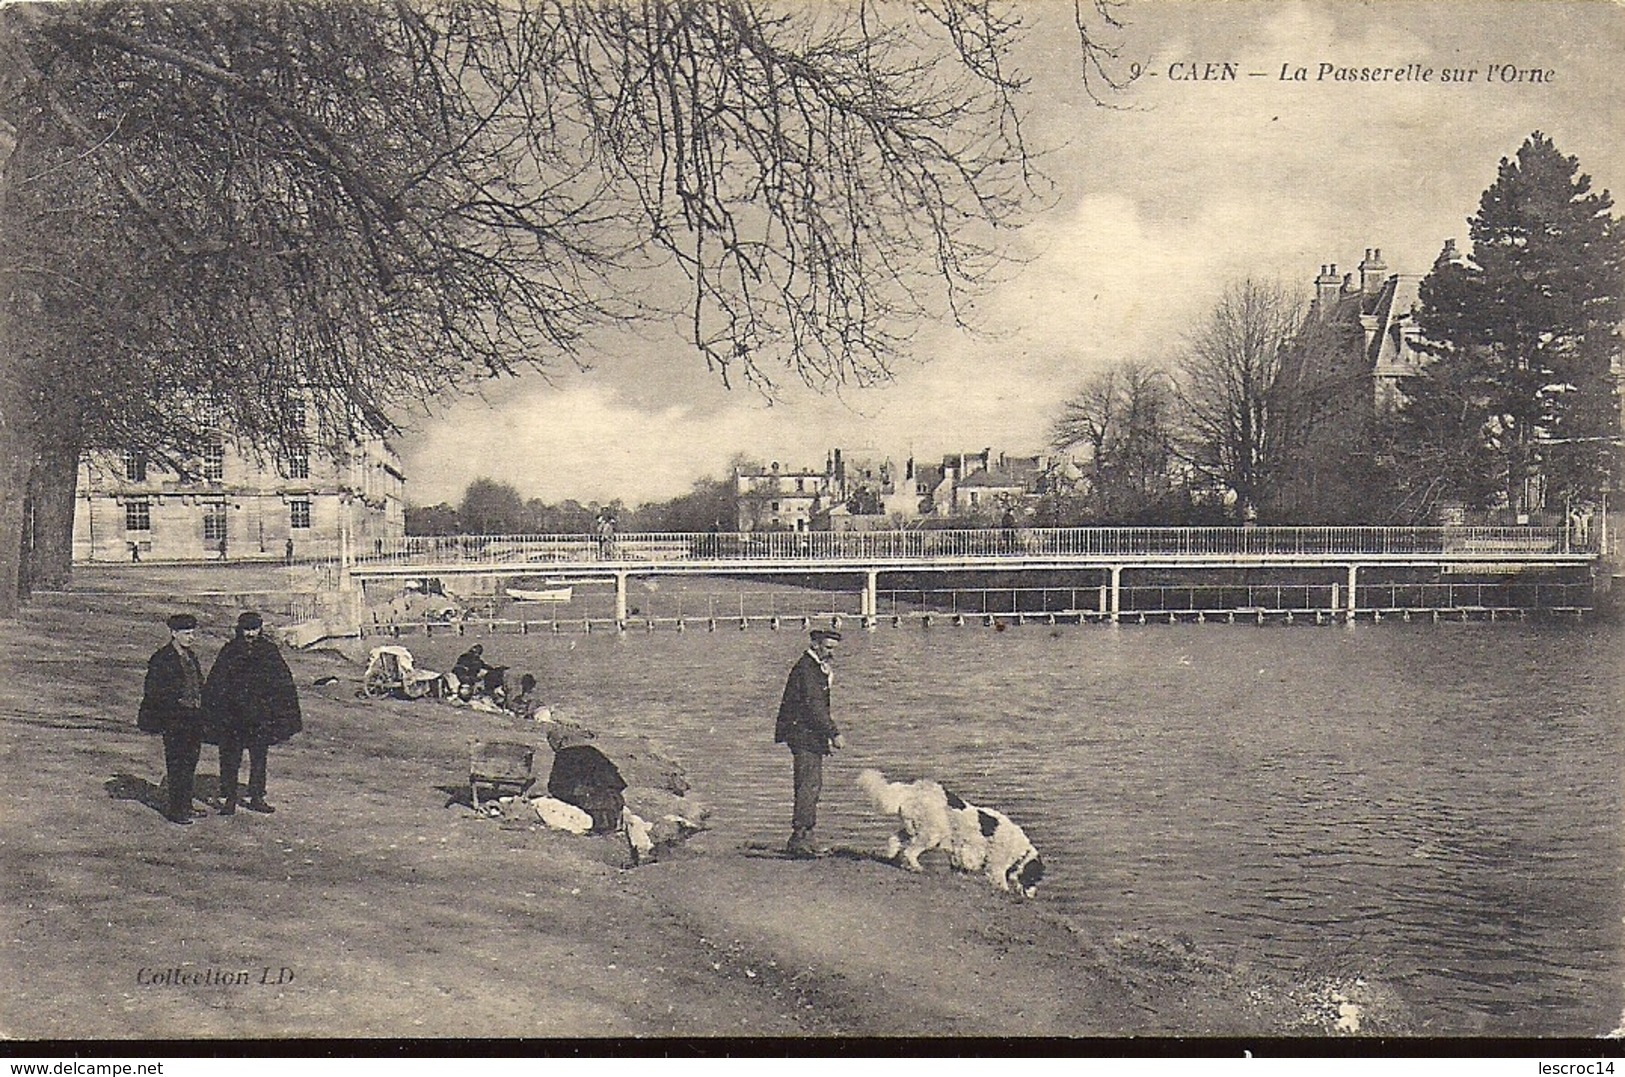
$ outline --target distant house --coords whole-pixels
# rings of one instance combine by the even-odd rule
[[[899,469],[892,459],[873,452],[851,452],[836,448],[830,451],[822,471],[781,469],[779,464],[735,473],[739,529],[862,530],[898,526],[925,516],[975,516],[1001,512],[1005,506],[1024,507],[1043,493],[1057,463],[1046,456],[995,456],[991,449],[944,455],[941,464],[917,465],[912,457]]]
[[[913,489],[917,511],[921,515],[931,515],[935,510],[935,494],[940,489],[945,478],[945,470],[941,465],[926,464],[911,467],[913,474]]]
[[[735,474],[738,531],[745,532],[759,530],[810,530],[815,516],[828,510],[837,483],[829,467],[822,471],[782,469],[775,461],[768,469],[741,469]]]
[[[1283,359],[1273,420],[1283,459],[1267,509],[1270,519],[1283,523],[1348,523],[1369,521],[1374,511],[1369,478],[1376,463],[1369,455],[1376,420],[1404,405],[1404,386],[1428,361],[1414,317],[1421,275],[1389,274],[1379,248],[1367,249],[1357,273],[1339,275],[1336,264],[1323,265],[1314,282],[1315,292],[1304,332]],[[1445,258],[1453,253],[1453,243],[1446,246]]]
[[[994,464],[971,473],[958,482],[953,492],[953,514],[982,513],[1006,507],[1016,507],[1040,492],[1040,482],[1045,470],[1045,460],[1041,457],[1006,457],[1002,455]]]
[[[930,491],[931,511],[938,516],[967,516],[997,514],[1007,507],[1020,509],[1027,506],[1041,494],[1053,461],[1044,455],[1014,456],[1001,453],[995,457],[990,447],[977,452],[949,454],[943,457],[941,465],[931,471],[932,477],[940,475]]]
[[[313,452],[263,461],[222,433],[199,445],[188,467],[190,478],[164,470],[137,452],[98,451],[85,454],[79,466],[72,555],[76,562],[128,560],[284,559],[291,548],[296,558],[339,556],[346,542],[354,553],[394,547],[405,535],[405,476],[395,451],[381,437],[367,440],[339,458]]]
[[[837,448],[831,451],[830,468],[835,480],[835,503],[831,508],[830,526],[834,529],[869,528],[888,526],[920,516],[920,496],[917,492],[913,460],[909,459],[900,470],[890,458],[872,450],[847,451]]]
[[[991,457],[991,448],[985,448],[976,452],[963,452],[946,454],[942,457],[940,466],[930,470],[936,481],[930,485],[928,493],[931,514],[942,516],[954,515],[957,505],[956,490],[969,475],[986,469]]]
[[[822,470],[786,470],[776,463],[769,467],[737,471],[735,478],[739,529],[846,530],[879,528],[920,515],[920,495],[917,491],[912,459],[900,471],[890,458],[873,451],[831,449]]]

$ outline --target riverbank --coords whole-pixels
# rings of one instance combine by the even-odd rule
[[[1180,939],[1086,933],[1040,899],[1019,902],[933,862],[923,878],[859,856],[785,862],[704,832],[664,861],[627,870],[622,843],[499,823],[451,801],[466,776],[466,738],[491,734],[504,720],[451,708],[355,699],[361,667],[332,651],[288,653],[306,710],[306,733],[271,753],[272,816],[209,817],[186,829],[165,824],[153,804],[162,769],[160,742],[133,729],[145,657],[166,638],[153,600],[75,594],[42,597],[21,621],[0,625],[0,804],[0,872],[12,987],[0,1004],[0,1035],[16,1039],[431,1037],[950,1037],[1296,1036],[1406,1033],[1408,1020],[1399,1002],[1363,981],[1282,982],[1267,969],[1221,965]],[[193,599],[209,626],[202,648],[212,658],[235,611]],[[208,750],[199,768],[201,792],[210,793],[216,768]],[[729,791],[700,789],[722,811]]]

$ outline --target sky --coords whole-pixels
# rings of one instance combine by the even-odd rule
[[[1625,5],[1601,0],[1305,0],[1301,2],[1138,0],[1120,9],[1122,61],[1140,63],[1143,74],[1104,108],[1092,103],[1079,82],[1071,3],[1026,0],[1021,11],[1030,33],[1016,55],[1029,83],[1029,137],[1052,150],[1042,163],[1058,190],[1016,238],[1017,261],[979,302],[979,333],[929,326],[916,333],[916,356],[885,386],[821,394],[789,384],[771,402],[750,388],[727,390],[676,332],[607,333],[585,357],[591,369],[486,383],[475,395],[439,401],[399,439],[412,504],[455,503],[475,477],[510,483],[527,499],[642,502],[676,497],[701,478],[726,476],[736,454],[793,468],[821,468],[830,449],[923,461],[962,451],[1040,452],[1065,400],[1092,371],[1126,359],[1166,363],[1229,282],[1248,276],[1280,280],[1305,291],[1323,264],[1353,273],[1367,248],[1379,248],[1389,272],[1425,274],[1447,237],[1467,246],[1467,221],[1497,168],[1536,129],[1544,132],[1602,188],[1625,193]],[[1427,82],[1348,83],[1321,67],[1433,68]],[[1235,80],[1194,80],[1175,77],[1225,62],[1235,65]],[[1474,72],[1471,82],[1443,82],[1445,69]],[[1550,79],[1507,78],[1534,69]]]

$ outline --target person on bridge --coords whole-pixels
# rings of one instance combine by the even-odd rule
[[[844,739],[831,715],[832,657],[842,637],[838,631],[815,628],[810,634],[811,644],[789,673],[775,723],[775,743],[786,743],[792,753],[794,794],[791,836],[785,850],[791,857],[812,858],[824,852],[813,844],[812,836],[816,823],[816,812],[822,786],[823,757],[844,747]]]

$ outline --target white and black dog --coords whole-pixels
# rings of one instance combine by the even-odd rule
[[[879,811],[898,820],[897,831],[888,839],[886,857],[915,872],[921,871],[919,856],[932,848],[942,848],[955,869],[984,875],[996,888],[1032,897],[1044,872],[1044,861],[1020,827],[1001,812],[968,803],[934,781],[923,779],[908,783],[888,782],[880,771],[866,768],[858,776],[858,784]]]

